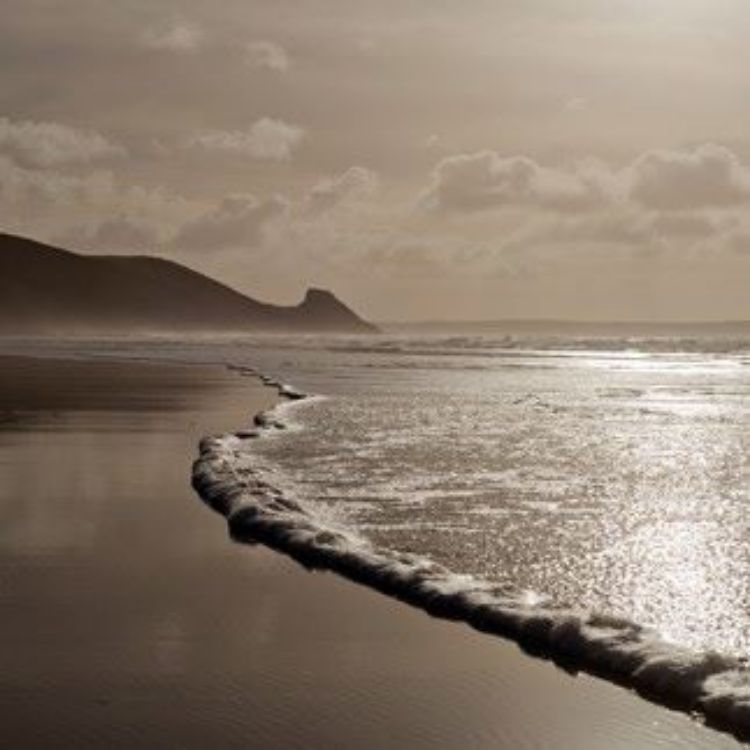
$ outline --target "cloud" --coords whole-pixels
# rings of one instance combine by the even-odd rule
[[[258,120],[246,131],[210,131],[193,136],[187,145],[213,151],[222,151],[242,153],[256,159],[277,160],[285,160],[290,158],[294,149],[298,146],[305,136],[304,130],[298,126],[286,123],[281,120],[266,117]]]
[[[71,249],[81,249],[99,253],[110,252],[126,252],[130,253],[145,252],[152,252],[159,244],[159,235],[155,228],[142,220],[125,216],[117,216],[92,224],[78,225],[61,234],[59,240],[62,245]]]
[[[572,97],[565,101],[563,105],[564,112],[580,112],[586,110],[589,106],[589,101],[583,97]]]
[[[276,197],[261,201],[252,196],[234,196],[225,199],[217,206],[182,226],[169,243],[170,247],[178,250],[207,251],[250,247],[258,244],[262,237],[262,233],[265,223],[286,212],[287,204],[282,199]]]
[[[168,27],[159,29],[149,29],[142,35],[141,40],[144,45],[152,49],[168,51],[176,53],[190,53],[196,51],[201,45],[204,39],[204,31],[195,25],[182,22],[178,22]]]
[[[733,152],[724,147],[709,143],[700,146],[691,151],[654,151],[644,154],[635,161],[630,169],[630,199],[648,208],[663,210],[682,210],[729,207],[750,201],[750,172]]]
[[[621,170],[592,162],[582,162],[570,168],[556,168],[543,166],[533,159],[520,155],[503,156],[493,151],[454,155],[441,160],[432,171],[432,184],[423,196],[422,205],[434,211],[448,213],[466,213],[522,207],[546,212],[579,213],[621,209],[630,206],[633,210],[669,214],[716,210],[729,211],[750,202],[750,170],[729,148],[708,143],[689,150],[653,151],[643,153]],[[654,223],[654,228],[673,236],[686,236],[709,232],[710,226],[705,217],[663,216]]]
[[[611,214],[604,213],[581,217],[566,218],[563,222],[551,223],[545,226],[545,241],[550,244],[581,243],[604,245],[636,246],[650,243],[653,238],[653,233],[650,221],[639,213],[627,212]]]
[[[623,206],[622,209],[577,217],[566,217],[564,221],[548,225],[549,242],[585,242],[599,244],[614,244],[634,247],[651,245],[655,241],[675,242],[679,245],[720,235],[721,225],[704,214],[642,211],[632,206]]]
[[[291,62],[286,50],[278,44],[270,41],[261,40],[251,42],[246,45],[246,61],[251,67],[258,68],[263,68],[274,71],[284,72],[289,69]]]
[[[727,247],[727,229],[732,225],[726,219],[703,213],[686,213],[650,211],[629,203],[621,203],[610,207],[606,210],[579,214],[539,213],[529,217],[500,237],[502,252],[518,257],[529,255],[538,259],[547,252],[549,257],[571,258],[577,253],[588,254],[589,258],[606,256],[614,251],[624,251],[637,254],[673,251],[683,255],[689,249],[701,248],[717,252]]]
[[[316,214],[326,212],[337,205],[371,197],[377,191],[379,183],[378,177],[372,170],[359,166],[352,166],[341,174],[321,180],[312,187],[305,198],[305,208],[308,213]]]
[[[6,229],[49,238],[58,238],[70,232],[78,239],[95,241],[97,228],[102,224],[98,238],[112,240],[111,248],[115,249],[117,223],[110,226],[105,223],[114,217],[128,217],[135,224],[161,228],[166,235],[171,228],[182,225],[201,208],[201,204],[178,195],[163,187],[148,187],[118,180],[112,172],[99,169],[81,174],[68,174],[50,169],[30,169],[0,155],[0,210]],[[124,243],[126,235],[120,225],[119,241]],[[130,233],[130,239],[137,239],[136,234]],[[145,234],[140,234],[140,240],[145,240]]]
[[[96,171],[83,176],[61,174],[54,171],[29,169],[5,157],[0,156],[0,202],[6,215],[20,215],[28,217],[41,216],[53,213],[57,210],[69,210],[76,206],[91,206],[97,201],[103,200],[114,193],[112,175],[105,171]]]
[[[606,174],[590,167],[567,170],[545,168],[529,157],[521,156],[504,157],[492,150],[448,157],[439,162],[433,172],[431,187],[423,198],[423,204],[433,210],[445,212],[469,212],[523,206],[556,211],[581,211],[592,210],[607,202],[609,189],[605,183]]]
[[[730,250],[740,255],[750,255],[750,230],[746,228],[742,228],[729,233],[725,239],[727,245]]]
[[[650,223],[651,230],[655,235],[672,238],[683,239],[702,239],[714,235],[721,229],[710,217],[695,213],[659,213],[652,217]]]
[[[125,153],[123,148],[114,144],[102,135],[94,131],[86,131],[53,122],[13,121],[6,117],[0,117],[0,151],[21,165],[47,167],[119,156]]]

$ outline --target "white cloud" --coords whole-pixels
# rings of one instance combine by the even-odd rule
[[[59,237],[73,231],[78,238],[93,236],[98,225],[115,217],[127,217],[135,223],[161,228],[165,233],[172,227],[181,225],[200,210],[200,206],[164,188],[154,188],[118,181],[111,171],[97,170],[81,174],[67,174],[47,169],[30,169],[0,155],[0,212],[7,229],[36,236]],[[115,226],[103,226],[101,231],[106,232],[109,239],[114,239]]]
[[[246,131],[210,131],[193,136],[189,141],[190,146],[216,151],[238,152],[257,159],[278,160],[290,159],[293,151],[303,139],[305,134],[304,130],[298,126],[287,123],[281,120],[266,117],[258,120]]]
[[[96,171],[83,176],[64,175],[53,171],[46,171],[26,168],[5,157],[0,157],[0,201],[6,214],[33,217],[51,214],[60,209],[65,210],[77,206],[91,206],[98,200],[102,200],[113,193],[113,182],[111,174],[105,171]]]
[[[195,25],[182,22],[179,22],[165,28],[146,30],[142,36],[141,40],[144,45],[152,49],[168,51],[178,53],[188,53],[193,52],[199,48],[204,40],[204,31]]]
[[[434,210],[449,212],[467,212],[523,206],[556,211],[575,211],[592,210],[607,202],[611,186],[607,184],[606,173],[590,166],[582,166],[569,170],[545,168],[529,157],[521,156],[504,157],[492,150],[448,157],[439,162],[433,172],[432,184],[423,200],[423,204]]]
[[[340,204],[365,199],[374,195],[378,188],[379,182],[378,177],[372,170],[359,166],[353,166],[339,175],[321,180],[312,187],[305,198],[305,209],[311,213],[322,213]]]
[[[76,225],[59,236],[59,242],[65,247],[72,250],[80,249],[98,253],[117,252],[137,253],[144,252],[152,252],[158,246],[160,241],[158,233],[154,227],[140,219],[122,215],[109,218],[89,224]]]
[[[573,97],[565,101],[563,108],[565,112],[580,112],[585,110],[589,107],[589,103],[587,99],[582,97]]]
[[[725,147],[708,143],[689,150],[649,151],[639,156],[624,168],[618,170],[599,163],[580,163],[569,168],[543,166],[529,157],[518,155],[504,156],[492,151],[454,155],[441,160],[433,170],[431,186],[423,197],[423,204],[435,211],[465,213],[522,207],[543,211],[579,213],[629,205],[638,210],[662,212],[693,212],[703,210],[730,210],[750,202],[750,170],[737,155]],[[671,218],[670,233],[700,231],[694,218],[690,228],[686,219]],[[668,220],[664,219],[661,224],[666,228]]]
[[[289,69],[291,62],[288,54],[284,48],[278,44],[274,42],[263,40],[250,42],[246,46],[246,58],[247,62],[251,67],[258,68],[263,68],[280,72],[284,72]]]
[[[715,207],[719,208],[733,206],[750,201],[750,172],[733,152],[723,146],[704,144],[691,151],[655,151],[644,154],[635,161],[630,169],[630,198],[646,207],[661,210],[684,210]]]
[[[632,257],[655,253],[670,253],[675,262],[680,257],[696,260],[697,254],[741,252],[748,247],[750,207],[750,167],[728,148],[706,143],[690,149],[645,152],[620,169],[592,161],[565,167],[549,167],[521,154],[504,156],[491,151],[455,155],[437,162],[429,188],[422,195],[421,207],[454,218],[442,226],[445,233],[483,240],[495,234],[496,259],[522,259],[528,264],[576,262],[576,258],[626,254]]]
[[[0,152],[6,154],[20,164],[46,167],[81,162],[88,162],[98,159],[123,155],[125,150],[114,144],[102,135],[94,131],[87,131],[52,122],[13,121],[6,117],[0,117]]]
[[[265,224],[286,211],[286,203],[281,199],[276,197],[262,201],[257,200],[254,196],[234,196],[225,199],[215,207],[182,226],[170,242],[170,247],[181,250],[200,251],[212,251],[233,248],[245,248],[255,246],[260,242]]]

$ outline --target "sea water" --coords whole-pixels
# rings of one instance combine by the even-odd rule
[[[260,373],[294,398],[261,419],[238,414],[237,433],[204,441],[196,468],[196,487],[215,508],[228,516],[235,538],[269,543],[308,564],[334,570],[424,608],[513,638],[577,667],[604,674],[665,702],[700,711],[719,723],[740,729],[750,725],[750,680],[744,663],[750,640],[750,341],[734,338],[590,338],[492,335],[482,335],[291,338],[239,337],[210,340],[57,344],[58,351],[222,362],[239,367],[238,375]]]

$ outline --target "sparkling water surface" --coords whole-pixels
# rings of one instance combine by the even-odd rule
[[[89,344],[101,356],[130,354],[250,365],[320,396],[283,410],[291,427],[253,446],[273,482],[320,513],[389,548],[418,553],[465,573],[527,590],[532,599],[620,615],[658,629],[665,638],[693,647],[742,654],[750,647],[750,462],[750,341],[519,339],[488,337],[269,338]],[[238,415],[237,427],[245,426],[253,415]]]

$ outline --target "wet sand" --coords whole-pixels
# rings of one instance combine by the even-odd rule
[[[275,392],[223,368],[0,358],[0,738],[6,747],[59,748],[514,748],[731,748],[738,742],[599,680],[568,675],[547,662],[532,659],[510,644],[454,623],[440,621],[329,574],[310,574],[274,552],[230,542],[223,519],[206,508],[190,488],[190,468],[200,436],[238,428],[275,400]]]

